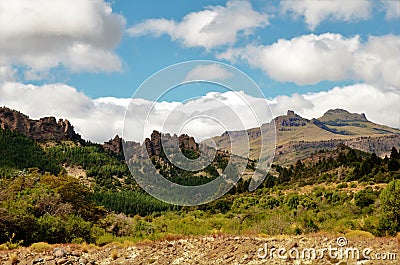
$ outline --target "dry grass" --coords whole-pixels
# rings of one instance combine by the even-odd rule
[[[356,230],[346,233],[345,236],[346,238],[359,239],[372,239],[376,237],[370,233],[365,231]]]
[[[47,250],[51,249],[51,245],[47,243],[43,242],[36,242],[38,243],[34,243],[30,246],[30,250],[33,251],[39,252],[43,252]]]

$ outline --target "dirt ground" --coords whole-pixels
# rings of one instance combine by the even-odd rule
[[[203,264],[207,265],[212,264],[341,264],[400,264],[400,238],[375,238],[359,236],[351,236],[340,238],[331,235],[317,234],[316,235],[298,236],[252,237],[219,235],[166,240],[155,242],[145,242],[134,244],[110,244],[103,247],[97,247],[89,245],[54,245],[44,251],[38,252],[29,248],[1,251],[0,256],[1,264],[97,264],[101,265],[112,264],[130,264],[134,265],[147,264]]]

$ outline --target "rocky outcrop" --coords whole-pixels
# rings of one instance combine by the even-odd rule
[[[286,127],[293,127],[306,126],[310,121],[294,113],[295,112],[291,110],[287,110],[287,115],[280,116],[275,118],[274,120],[275,120],[276,129],[279,130],[286,130],[285,126]]]
[[[122,138],[117,135],[115,137],[107,142],[106,141],[103,145],[104,150],[107,151],[112,152],[118,154],[122,154],[123,152]]]
[[[198,151],[198,145],[195,141],[193,137],[186,135],[188,134],[183,134],[178,137],[179,147],[182,149],[191,149],[197,151]]]
[[[175,135],[171,136],[170,134],[165,134],[161,135],[161,133],[155,130],[151,133],[150,139],[146,138],[144,143],[147,151],[147,153],[150,157],[155,156],[159,156],[161,153],[163,148],[163,144],[168,147],[173,146],[177,141],[180,149],[190,149],[195,151],[199,151],[199,148],[193,137],[186,135],[188,134],[183,134],[179,136]],[[162,137],[165,139],[162,142]]]
[[[0,107],[0,128],[4,129],[6,128],[15,131],[19,132],[35,140],[54,140],[58,141],[65,140],[71,140],[81,142],[83,141],[80,135],[75,132],[74,128],[68,120],[59,119],[58,121],[53,117],[46,117],[35,120],[31,119],[26,115],[14,110],[4,107]]]

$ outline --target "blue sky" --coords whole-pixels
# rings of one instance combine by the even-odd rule
[[[172,41],[167,34],[157,38],[148,35],[132,38],[127,36],[123,37],[116,51],[125,64],[121,72],[102,74],[91,74],[86,73],[69,75],[68,83],[83,91],[93,98],[107,96],[130,97],[135,89],[148,77],[163,68],[182,61],[203,59],[212,60],[219,60],[213,55],[217,51],[223,51],[227,45],[208,51],[201,47],[184,48],[181,41]],[[297,19],[288,14],[281,14],[279,8],[279,1],[272,1],[268,5],[267,1],[251,1],[253,8],[271,16],[270,25],[257,29],[250,35],[237,41],[233,46],[238,47],[254,42],[265,45],[269,45],[280,39],[288,39],[307,34],[322,34],[327,32],[338,33],[346,37],[358,35],[365,41],[370,35],[379,36],[390,34],[398,35],[400,31],[399,19],[385,19],[386,12],[381,7],[377,6],[371,10],[371,19],[358,19],[351,21],[326,20],[321,22],[314,30],[309,29],[301,17]],[[112,1],[113,12],[123,15],[126,19],[128,28],[146,20],[162,18],[179,21],[188,13],[202,11],[205,7],[218,5],[225,6],[226,1],[184,1],[180,0],[168,1],[117,1]],[[267,97],[272,97],[282,94],[289,95],[295,93],[314,92],[324,90],[328,90],[337,85],[356,83],[350,80],[342,80],[335,82],[321,82],[316,84],[299,86],[291,82],[277,82],[258,69],[253,68],[244,63],[235,63],[234,65],[251,76],[259,85]]]
[[[234,66],[248,75],[257,83],[271,104],[274,116],[284,114],[287,109],[292,109],[306,117],[318,117],[331,107],[341,107],[353,112],[363,112],[373,121],[395,127],[400,127],[400,36],[400,5],[398,1],[307,1],[264,1],[260,0],[200,1],[173,0],[169,1],[126,1],[120,0],[70,1],[62,0],[58,1],[42,0],[31,2],[17,0],[0,3],[0,104],[21,110],[35,118],[48,115],[71,119],[79,131],[87,138],[97,141],[102,141],[121,131],[121,117],[129,99],[142,82],[158,71],[171,65],[189,60],[214,60]],[[206,96],[209,91],[223,92],[211,86],[194,89],[187,88],[163,98],[173,104],[191,96]],[[379,102],[371,99],[384,99]]]

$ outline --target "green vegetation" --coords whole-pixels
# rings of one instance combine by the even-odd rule
[[[5,178],[9,177],[16,173],[16,171],[34,167],[38,168],[42,172],[49,172],[53,174],[57,174],[62,171],[62,169],[55,160],[50,158],[34,141],[21,134],[13,132],[7,129],[0,129],[0,177]]]
[[[382,216],[380,220],[379,232],[382,235],[388,234],[393,236],[397,234],[400,230],[400,199],[399,201],[400,195],[400,180],[397,180],[390,182],[386,189],[382,191],[380,198],[382,206]]]
[[[104,152],[101,146],[90,144],[82,146],[72,142],[56,143],[42,148],[33,141],[21,135],[5,130],[0,130],[0,242],[4,248],[12,248],[37,242],[57,243],[67,242],[80,243],[84,242],[102,245],[115,241],[121,242],[148,239],[153,240],[178,236],[211,234],[216,233],[241,234],[300,234],[321,231],[346,233],[357,230],[371,233],[376,236],[394,235],[400,231],[400,154],[394,147],[389,157],[382,158],[343,146],[333,151],[320,151],[310,158],[287,167],[275,165],[260,187],[254,192],[247,191],[250,180],[240,180],[234,188],[221,198],[208,204],[191,207],[176,207],[153,198],[138,187],[124,162],[118,156]],[[199,176],[194,172],[185,173],[174,167],[162,156],[153,158],[153,164],[165,176],[171,180],[188,185],[197,185],[215,178],[219,170],[224,169],[228,161],[226,156],[217,156],[211,165],[202,171],[203,175]],[[85,170],[87,175],[93,182],[86,187],[78,178],[68,176],[61,166],[78,166]],[[187,150],[183,153],[190,158],[196,158],[198,154]],[[250,161],[248,168],[254,170],[256,161]],[[44,243],[34,245],[39,249],[49,247]]]
[[[124,163],[116,157],[103,151],[101,146],[97,145],[78,146],[69,143],[65,143],[52,147],[46,149],[47,155],[61,164],[68,166],[72,165],[79,166],[86,170],[87,177],[93,177],[98,187],[110,190],[115,189],[121,186],[119,179],[125,178],[129,179],[130,175],[129,170],[125,163]]]

